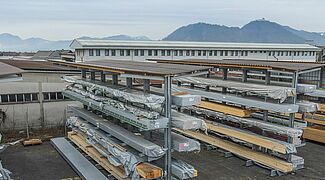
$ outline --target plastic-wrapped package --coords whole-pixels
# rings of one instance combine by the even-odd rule
[[[191,165],[183,161],[179,160],[172,160],[172,165],[171,163],[172,169],[172,175],[177,177],[177,178],[181,180],[193,178],[197,176],[197,170]]]
[[[225,81],[217,79],[208,78],[194,77],[179,77],[174,80],[177,80],[181,82],[192,83],[203,86],[218,87],[224,87],[228,88],[229,91],[244,92],[250,95],[264,96],[275,99],[279,99],[281,103],[287,99],[287,97],[295,96],[295,89],[290,87],[286,87],[266,85],[256,84],[245,83],[233,81]]]
[[[316,85],[306,84],[297,84],[297,92],[298,94],[311,93],[315,91],[317,87]]]
[[[306,101],[299,101],[295,104],[299,105],[299,110],[297,110],[301,113],[312,112],[318,112],[316,111],[320,110],[319,104],[317,103]]]
[[[122,89],[124,88],[116,89],[119,87],[109,86],[107,84],[103,85],[99,82],[82,80],[69,76],[64,76],[63,79],[67,82],[80,85],[85,86],[91,91],[96,90],[101,92],[110,97],[122,98],[127,101],[135,103],[140,103],[146,105],[147,107],[155,109],[161,107],[165,100],[166,99],[162,96],[155,95],[153,94],[145,93],[142,91],[135,90],[131,90],[126,88]]]

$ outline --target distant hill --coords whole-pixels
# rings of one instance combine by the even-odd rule
[[[277,23],[264,20],[257,20],[248,23],[241,28],[237,27],[232,27],[210,24],[204,23],[200,23],[192,24],[179,28],[162,40],[175,41],[204,41],[215,42],[213,41],[222,42],[239,42],[272,43],[306,43],[306,42],[318,45],[325,46],[325,37],[324,33],[306,32],[308,31],[298,30],[294,29],[288,26],[283,26]]]
[[[69,46],[72,40],[52,41],[40,38],[34,38],[22,39],[18,36],[7,33],[2,33],[4,34],[0,34],[0,51],[13,51],[28,52],[42,50],[50,50],[65,49],[69,49]],[[144,36],[135,36],[135,37],[124,35],[117,35],[115,36],[110,36],[101,38],[85,37],[80,37],[80,39],[92,39],[101,40],[99,39],[108,40],[140,40],[144,41],[146,40],[150,40],[148,37]]]

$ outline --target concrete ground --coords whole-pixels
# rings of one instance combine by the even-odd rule
[[[175,154],[175,157],[179,158],[195,166],[199,172],[198,180],[233,179],[274,179],[278,180],[287,179],[294,179],[298,180],[303,179],[325,179],[325,145],[309,142],[307,142],[307,145],[298,149],[298,155],[305,157],[305,168],[296,173],[279,177],[270,177],[269,175],[270,171],[256,166],[246,167],[244,165],[245,161],[236,157],[225,158],[222,153],[219,152],[203,150],[199,153],[195,154],[189,153],[191,154]],[[12,171],[14,179],[31,180],[45,179],[50,180],[54,180],[68,178],[73,178],[77,176],[76,174],[69,165],[56,151],[49,142],[44,142],[42,145],[26,147],[19,145],[10,147],[0,154],[1,159],[4,167]]]

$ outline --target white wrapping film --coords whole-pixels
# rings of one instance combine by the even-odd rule
[[[204,86],[217,87],[226,87],[230,91],[232,90],[238,92],[243,92],[249,94],[247,95],[264,96],[274,99],[279,99],[281,103],[285,101],[287,98],[295,95],[295,88],[276,86],[271,86],[256,84],[245,83],[232,81],[227,81],[216,79],[209,78],[191,77],[179,77],[174,79],[181,82],[192,83],[198,85]]]
[[[145,93],[142,91],[135,90],[121,89],[115,89],[112,87],[102,85],[98,82],[89,82],[84,80],[80,80],[70,76],[64,76],[63,79],[67,82],[75,84],[77,84],[88,87],[89,91],[96,90],[97,90],[101,92],[110,97],[113,97],[122,98],[125,100],[130,102],[143,104],[150,108],[156,109],[157,108],[161,107],[164,102],[165,98],[162,96],[155,95],[153,94]]]

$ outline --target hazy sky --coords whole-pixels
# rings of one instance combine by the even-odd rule
[[[153,39],[161,39],[179,27],[190,23],[203,22],[233,26],[242,26],[252,20],[263,18],[296,28],[310,31],[325,32],[325,19],[325,0],[0,0],[0,33],[8,32],[21,36],[22,38],[35,37],[40,37],[53,40],[64,39],[69,39],[82,36],[89,36],[98,37],[109,36],[118,34],[137,35],[145,35]]]

